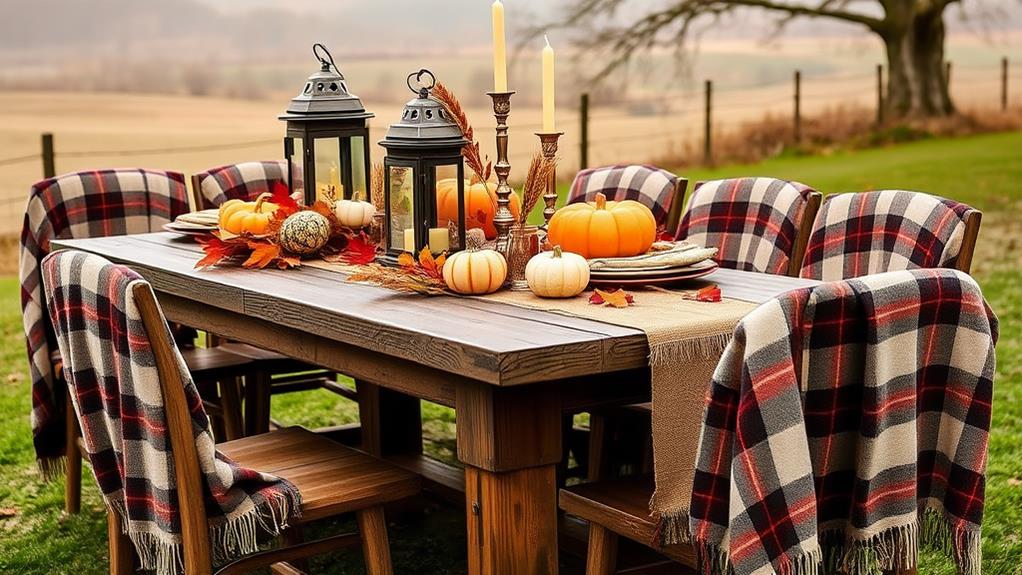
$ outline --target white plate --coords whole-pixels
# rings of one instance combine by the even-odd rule
[[[717,265],[712,259],[707,259],[690,265],[678,267],[635,268],[627,269],[594,269],[590,271],[591,277],[604,277],[608,278],[615,277],[623,279],[628,278],[655,277],[667,275],[673,275],[677,272],[696,272],[708,269],[716,269]]]

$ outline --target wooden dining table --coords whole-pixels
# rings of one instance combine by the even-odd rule
[[[564,457],[562,416],[618,403],[650,401],[647,338],[641,330],[550,312],[466,297],[424,297],[348,282],[341,271],[315,268],[250,270],[232,266],[196,270],[202,251],[192,239],[161,231],[149,234],[52,242],[54,249],[74,249],[93,253],[130,267],[151,283],[167,318],[233,340],[251,344],[348,375],[356,380],[359,393],[362,449],[422,474],[425,485],[463,492],[467,517],[468,571],[474,574],[558,573],[557,467]],[[422,454],[420,399],[456,409],[457,458],[464,464],[464,472],[437,463]],[[760,303],[788,290],[816,283],[808,280],[720,269],[706,279],[720,286],[725,297]]]

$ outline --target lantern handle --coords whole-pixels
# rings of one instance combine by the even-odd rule
[[[331,54],[323,43],[315,43],[313,47],[313,54],[320,62],[323,70],[326,71],[332,68],[337,74],[343,78],[343,76],[337,67]],[[325,55],[325,57],[319,53],[320,49]]]
[[[434,74],[427,69],[422,68],[417,72],[410,73],[406,80],[406,84],[413,93],[417,93],[419,97],[424,99],[429,96],[429,92],[436,84],[436,79]],[[422,85],[421,80],[424,75],[429,75],[429,86]],[[419,85],[418,89],[412,85],[412,84],[413,77]]]

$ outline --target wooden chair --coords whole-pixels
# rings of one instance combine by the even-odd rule
[[[741,178],[696,183],[685,217],[678,229],[678,238],[694,236],[712,246],[729,235],[733,246],[737,235],[755,233],[756,226],[744,221],[746,213],[754,219],[759,216],[758,202],[769,202],[779,223],[774,229],[785,230],[794,237],[787,242],[781,241],[779,235],[765,235],[761,238],[780,249],[772,249],[773,257],[768,261],[754,262],[752,252],[740,253],[738,249],[729,250],[721,262],[721,266],[760,271],[774,270],[792,277],[798,277],[814,221],[820,208],[822,194],[802,184],[769,178]],[[615,468],[625,464],[639,472],[650,472],[652,463],[652,444],[650,434],[650,404],[644,403],[590,413],[590,427],[586,466],[588,480],[602,479],[614,474]],[[722,205],[733,200],[741,205],[736,209],[738,224],[730,220],[720,222],[710,206],[714,204]],[[693,217],[693,208],[703,216]],[[786,227],[785,219],[792,220]]]
[[[223,575],[246,572],[285,561],[294,561],[344,546],[361,544],[369,575],[390,575],[392,571],[383,505],[414,495],[420,490],[417,476],[355,450],[336,443],[300,427],[290,428],[219,444],[218,449],[242,466],[263,471],[285,478],[297,487],[302,497],[302,523],[350,512],[356,513],[359,534],[345,534],[256,553],[233,562],[216,572]],[[168,419],[168,433],[174,457],[178,496],[182,506],[181,516],[185,575],[207,575],[213,571],[201,476],[192,427],[193,423],[187,405],[171,341],[166,334],[164,317],[148,284],[140,283],[133,288],[145,329],[151,339]],[[126,575],[134,572],[133,545],[122,532],[117,513],[108,510],[108,530],[112,575]]]
[[[800,268],[801,277],[831,281],[890,271],[921,268],[951,268],[966,272],[970,271],[983,213],[963,203],[919,192],[896,190],[866,192],[833,194],[824,200],[812,229]]]
[[[357,391],[339,384],[335,373],[279,354],[237,342],[229,342],[213,335],[212,340],[216,347],[258,362],[258,376],[249,379],[244,389],[245,423],[245,434],[263,433],[271,429],[270,396],[276,394],[319,389],[323,389],[358,403],[359,399]],[[192,202],[196,209],[212,209],[231,199],[252,200],[264,193],[271,192],[276,185],[287,185],[287,161],[255,161],[221,166],[191,175]]]
[[[30,352],[29,358],[34,382],[48,377],[59,381],[61,360],[55,349],[49,349],[53,331],[44,312],[38,264],[50,251],[50,241],[56,239],[79,238],[153,232],[188,210],[187,193],[183,173],[126,168],[70,173],[37,182],[30,191],[21,247],[21,281],[26,334],[29,341],[39,342]],[[206,400],[218,437],[229,439],[239,438],[244,434],[239,379],[256,374],[253,359],[226,349],[199,348],[190,345],[182,348],[182,354]],[[79,432],[72,413],[67,414],[57,424],[65,426],[65,511],[72,514],[80,511],[81,459],[75,442]],[[53,397],[57,413],[65,398]],[[194,334],[194,330],[179,330],[179,334]],[[63,390],[63,383],[54,387]]]

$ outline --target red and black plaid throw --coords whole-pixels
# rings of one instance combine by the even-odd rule
[[[79,419],[88,458],[106,503],[119,517],[141,560],[141,568],[163,574],[179,573],[183,570],[180,507],[175,486],[174,459],[170,447],[167,418],[153,351],[132,290],[145,280],[126,267],[114,265],[100,257],[68,250],[49,255],[42,264],[49,318],[54,327],[73,404]],[[240,467],[217,450],[201,400],[181,356],[176,354],[190,412],[200,468],[205,486],[205,505],[214,557],[219,563],[257,550],[260,533],[275,535],[300,513],[300,494],[293,485],[279,477]]]
[[[55,376],[52,355],[56,349],[54,337],[45,315],[39,264],[49,252],[51,240],[131,234],[156,231],[179,215],[188,211],[187,195],[183,174],[141,169],[111,169],[68,174],[38,182],[31,188],[21,234],[20,261],[21,299],[32,383],[32,430],[37,459],[45,477],[52,477],[62,470],[66,442],[63,385]]]
[[[198,209],[212,209],[231,199],[252,200],[262,193],[272,193],[275,184],[287,185],[287,161],[255,161],[221,166],[196,174],[193,181],[198,185],[198,197],[202,200]]]
[[[658,225],[663,226],[666,222],[674,201],[682,201],[682,198],[675,198],[679,178],[670,172],[653,166],[643,165],[615,165],[581,170],[574,178],[566,203],[594,201],[597,193],[603,193],[609,201],[634,200],[650,208]]]
[[[718,248],[717,261],[722,267],[773,274],[787,274],[801,221],[809,196],[813,189],[800,183],[765,177],[747,177],[704,182],[697,186],[693,192],[676,234],[678,239],[685,239],[701,245]]]
[[[921,268],[953,267],[957,259],[964,235],[966,219],[973,208],[965,204],[918,192],[885,190],[872,192],[839,194],[826,197],[817,216],[808,244],[801,272],[802,277],[831,281],[890,271]]]
[[[741,322],[716,371],[707,400],[691,504],[690,530],[705,573],[802,575],[816,573],[821,566],[855,575],[913,568],[917,563],[919,542],[950,552],[961,574],[980,574],[980,540],[997,332],[997,322],[973,279],[959,271],[934,269],[892,272],[790,292],[756,309]]]

